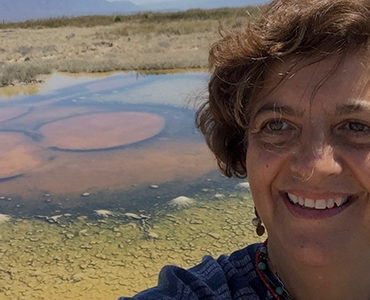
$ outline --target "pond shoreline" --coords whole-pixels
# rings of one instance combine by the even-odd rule
[[[56,71],[49,74],[44,74],[38,75],[37,79],[33,81],[29,82],[21,82],[19,81],[3,86],[0,85],[0,97],[8,98],[19,95],[30,95],[38,93],[39,90],[43,89],[43,87],[51,77],[58,75],[65,77],[75,78],[77,80],[81,78],[85,78],[87,80],[94,80],[98,78],[102,78],[108,76],[118,75],[122,74],[135,73],[138,75],[155,75],[170,74],[193,73],[205,73],[209,72],[209,68],[203,67],[204,68],[198,67],[200,68],[184,68],[164,69],[142,70],[122,70],[99,72],[81,72],[77,73],[63,72]]]

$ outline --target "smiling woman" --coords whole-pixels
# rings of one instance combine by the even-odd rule
[[[368,299],[369,268],[370,172],[369,150],[370,142],[370,91],[366,86],[368,79],[367,57],[362,53],[352,53],[341,60],[335,71],[312,96],[317,85],[338,61],[338,57],[334,56],[312,64],[305,60],[301,63],[309,66],[298,65],[298,70],[293,70],[294,76],[285,80],[272,92],[267,94],[261,93],[253,110],[248,133],[247,170],[256,207],[268,231],[270,267],[283,279],[288,291],[301,299],[320,299],[320,295],[325,295],[323,299]],[[290,62],[284,62],[273,67],[265,79],[273,82]],[[340,289],[331,292],[327,285],[347,287],[338,294]],[[359,248],[364,253],[364,257],[353,258]],[[359,296],[354,298],[354,290],[350,290],[350,286],[356,287]],[[305,298],[302,291],[307,295],[310,291],[310,298]],[[315,290],[309,288],[314,282]],[[365,280],[361,288],[360,280]]]
[[[196,121],[225,176],[248,177],[256,209],[256,218],[252,221],[261,235],[266,227],[268,239],[264,243],[252,245],[216,260],[207,256],[200,265],[188,270],[175,267],[166,267],[161,271],[158,287],[139,294],[132,299],[229,299],[370,300],[370,76],[370,0],[325,0],[287,1],[277,0],[272,2],[260,19],[242,31],[228,34],[212,47],[210,54],[213,72],[209,85],[209,100],[198,109]]]

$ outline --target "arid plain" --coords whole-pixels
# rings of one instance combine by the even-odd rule
[[[221,28],[228,30],[239,28],[259,12],[260,8],[252,7],[244,8],[226,8],[211,10],[193,10],[185,12],[171,13],[143,13],[131,16],[94,16],[30,21],[22,23],[10,23],[0,24],[0,86],[7,86],[19,83],[32,83],[40,80],[39,75],[55,72],[66,72],[75,73],[88,72],[127,71],[131,70],[142,71],[152,71],[182,69],[207,68],[208,64],[208,49],[220,36],[219,32]]]

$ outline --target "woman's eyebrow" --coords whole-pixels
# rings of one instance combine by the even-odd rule
[[[337,105],[336,110],[339,115],[351,114],[354,113],[365,112],[370,113],[370,103],[367,101],[357,101],[351,104]]]
[[[287,115],[296,117],[300,117],[303,116],[303,112],[302,111],[298,111],[293,108],[289,106],[276,104],[277,103],[267,103],[258,109],[254,115],[254,119],[255,118],[260,114],[267,112],[272,112]]]

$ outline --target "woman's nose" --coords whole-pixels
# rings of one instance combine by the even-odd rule
[[[342,166],[338,157],[336,157],[335,149],[332,145],[323,143],[317,143],[313,144],[307,145],[302,145],[298,151],[295,154],[291,162],[291,171],[294,177],[306,182],[309,181],[313,181],[318,184],[327,178],[338,175],[342,172]]]

